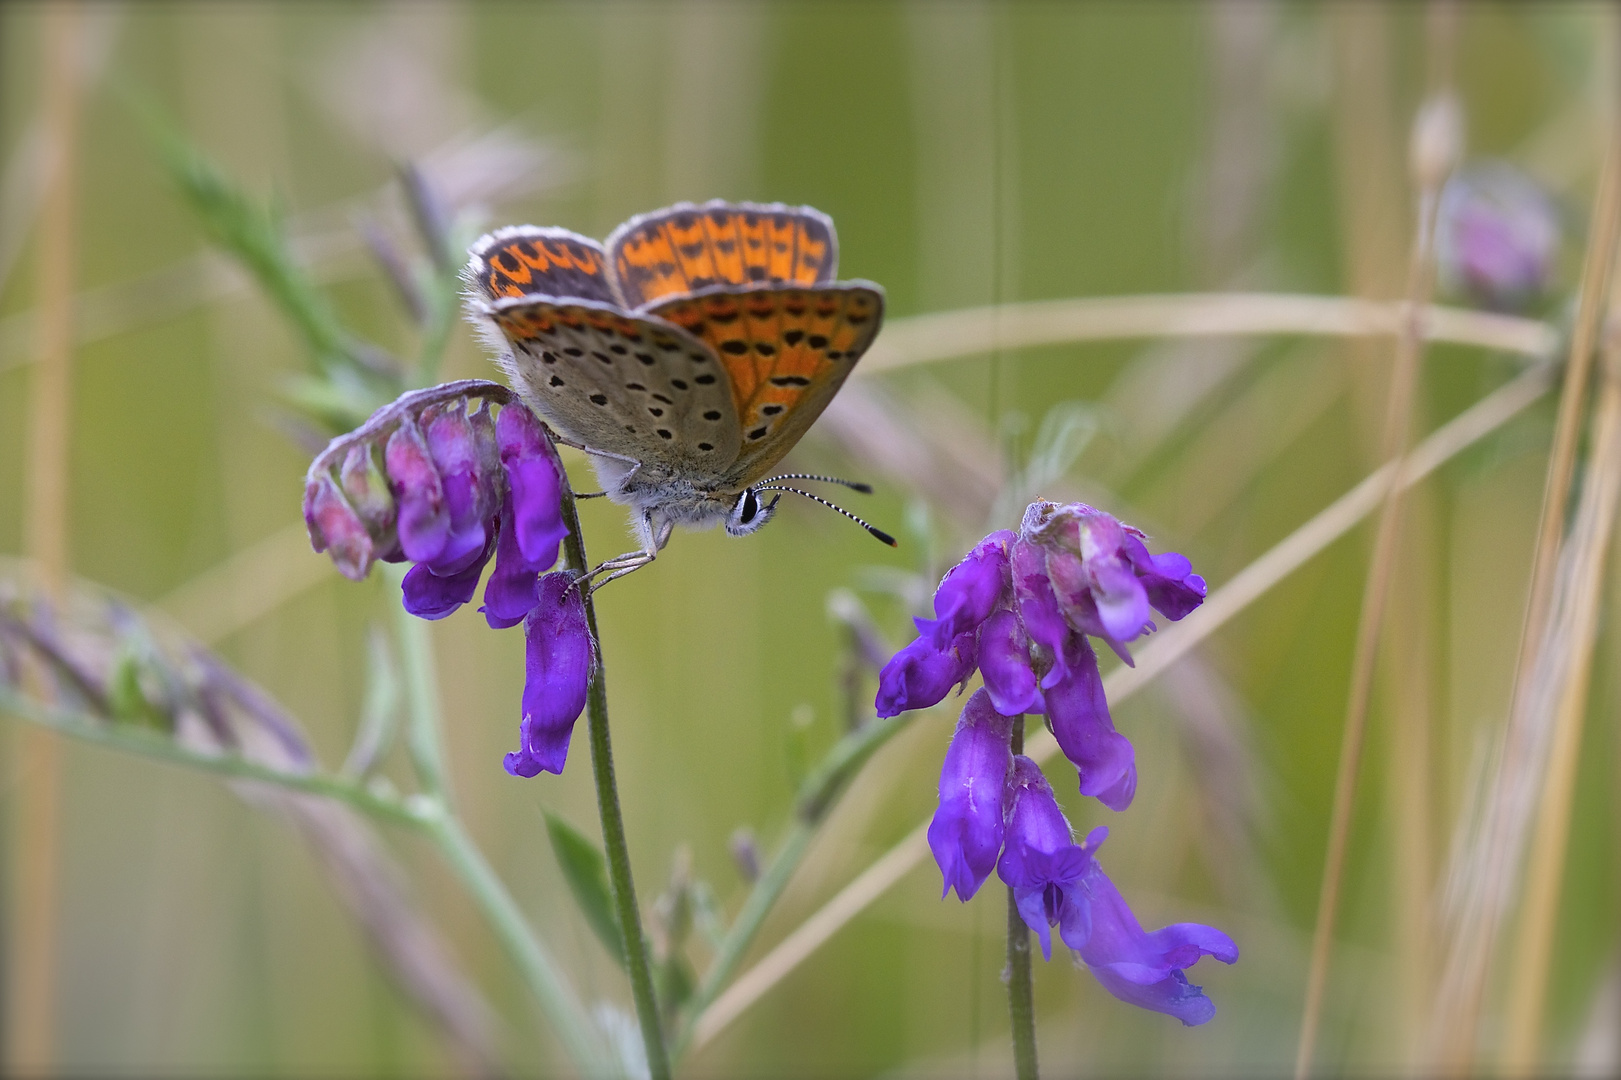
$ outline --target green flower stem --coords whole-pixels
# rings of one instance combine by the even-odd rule
[[[751,890],[731,927],[727,932],[688,1007],[688,1014],[673,1049],[678,1060],[688,1047],[704,1011],[730,981],[765,920],[801,862],[812,838],[837,802],[846,785],[873,753],[904,727],[913,714],[907,712],[898,716],[874,719],[841,738],[803,782],[796,803],[796,818],[773,860]]]
[[[392,604],[400,646],[407,704],[406,749],[423,791],[428,795],[448,799],[449,793],[443,746],[439,688],[428,622],[410,614],[399,601],[399,595],[408,565],[400,564],[383,564],[386,579],[393,584]]]
[[[512,897],[454,814],[437,800],[429,804],[439,811],[425,815],[418,824],[430,837],[474,899],[534,995],[548,1021],[576,1066],[588,1075],[606,1077],[617,1075],[593,1034],[595,1029],[576,995],[560,973],[558,965],[534,933]]]
[[[594,605],[587,593],[584,606],[591,639],[597,647],[597,661],[593,669],[586,707],[597,799],[610,882],[626,955],[625,960],[645,1048],[650,1080],[669,1080],[672,1072],[664,1040],[639,909],[635,893],[622,814],[618,798],[612,755],[604,669]],[[589,568],[572,492],[567,483],[563,484],[562,513],[568,533],[564,543],[565,566],[579,575]]]
[[[168,733],[141,727],[123,725],[86,713],[47,706],[0,685],[0,710],[81,741],[230,778],[263,782],[289,790],[337,799],[372,817],[412,827],[420,827],[425,819],[419,806],[391,795],[381,794],[347,780],[319,773],[300,773],[286,771],[231,754],[210,754],[192,750],[174,741]]]
[[[1007,886],[1007,974],[1010,1015],[1016,1074],[1018,1080],[1037,1080],[1038,1076],[1034,1015],[1032,961],[1029,930],[1018,910],[1012,886]],[[1016,755],[1023,753],[1024,725],[1022,718],[1012,726],[1011,751]]]

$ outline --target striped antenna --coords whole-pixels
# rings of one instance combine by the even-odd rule
[[[876,538],[893,548],[898,546],[896,540],[889,534],[877,528],[853,513],[821,497],[794,487],[757,485],[754,490],[759,491],[765,490],[796,493],[835,511],[860,525]]]
[[[873,494],[873,488],[868,484],[829,476],[814,474],[782,474],[767,478],[761,482],[767,484],[782,480],[808,480],[832,483],[843,486],[864,494]]]

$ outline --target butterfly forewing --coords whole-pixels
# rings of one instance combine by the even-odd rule
[[[577,298],[613,303],[617,301],[607,270],[607,257],[598,242],[562,229],[515,225],[487,235],[474,245],[465,275],[486,301],[530,295]]]
[[[629,220],[612,234],[607,245],[609,261],[626,305],[641,308],[663,299],[720,285],[783,284],[814,285],[832,281],[837,271],[837,242],[831,219],[812,208],[716,201],[702,205],[684,204]]]
[[[731,394],[741,436],[741,450],[725,476],[727,487],[737,490],[758,480],[790,450],[825,408],[877,334],[883,315],[883,293],[875,284],[856,282],[809,288],[788,285],[748,288],[714,288],[693,296],[671,298],[652,307],[647,312],[680,327],[713,348],[730,379]]]
[[[499,300],[490,306],[489,316],[512,347],[503,361],[530,405],[563,437],[595,449],[699,476],[721,476],[738,454],[739,432],[727,373],[707,345],[659,318],[629,314],[605,304],[531,296]]]

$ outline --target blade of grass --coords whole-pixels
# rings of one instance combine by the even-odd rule
[[[1142,688],[1278,583],[1378,509],[1399,463],[1389,462],[1247,566],[1184,620],[1155,635],[1137,655],[1135,668],[1117,667],[1104,678],[1105,692],[1111,704],[1118,704]],[[929,855],[926,819],[873,863],[739,977],[702,1013],[694,1027],[693,1050],[708,1043],[843,927],[923,861]],[[1458,454],[1504,426],[1545,394],[1552,376],[1548,366],[1539,366],[1515,378],[1430,435],[1407,456],[1398,482],[1410,488]],[[1051,733],[1038,732],[1027,743],[1026,754],[1042,763],[1058,751]]]

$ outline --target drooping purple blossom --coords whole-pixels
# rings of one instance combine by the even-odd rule
[[[1051,959],[1051,929],[1056,926],[1063,941],[1112,995],[1127,1003],[1176,1017],[1189,1027],[1205,1023],[1214,1016],[1215,1008],[1199,986],[1191,985],[1183,972],[1207,955],[1229,964],[1239,957],[1232,939],[1216,928],[1196,923],[1177,923],[1152,932],[1145,932],[1114,884],[1102,870],[1094,856],[1109,832],[1107,827],[1096,828],[1078,846],[1051,789],[1035,762],[1021,755],[1014,758],[1007,787],[1006,847],[997,865],[998,876],[1012,888],[1017,911],[1041,942],[1044,958]]]
[[[1026,924],[1038,935],[1044,958],[1051,960],[1051,928],[1058,925],[1063,942],[1074,950],[1083,947],[1091,930],[1090,911],[1079,883],[1091,863],[1091,837],[1086,845],[1075,845],[1069,824],[1057,804],[1047,780],[1033,759],[1020,755],[1014,758],[1004,797],[1006,820],[1006,847],[997,865],[998,876],[1012,888],[1015,903]]]
[[[1081,880],[1090,907],[1091,933],[1077,952],[1089,970],[1114,997],[1136,1006],[1176,1017],[1186,1026],[1197,1026],[1210,1020],[1217,1010],[1199,986],[1191,985],[1183,972],[1208,955],[1228,965],[1238,960],[1238,948],[1229,936],[1214,927],[1195,923],[1178,923],[1150,932],[1144,931],[1122,895],[1093,859]],[[1102,827],[1088,836],[1087,847],[1094,852],[1108,831]]]
[[[560,509],[565,475],[545,427],[504,388],[489,383],[469,382],[409,393],[379,411],[358,430],[333,442],[312,466],[306,484],[305,513],[313,548],[329,551],[342,573],[362,579],[375,558],[413,562],[402,583],[402,602],[408,612],[427,619],[442,619],[473,599],[486,564],[496,562],[485,589],[483,611],[492,628],[525,624],[527,656],[522,748],[507,759],[508,771],[525,776],[562,770],[573,725],[583,709],[593,655],[580,592],[566,573],[540,578],[555,562],[566,531]]]
[[[1133,745],[1114,728],[1104,693],[1095,653],[1083,635],[1071,632],[1062,651],[1064,676],[1045,692],[1048,721],[1062,752],[1076,766],[1080,793],[1097,798],[1112,810],[1124,810],[1133,800],[1137,781]]]
[[[958,722],[942,768],[939,786],[939,802],[928,830],[928,843],[945,880],[942,896],[955,888],[960,901],[970,900],[995,867],[1004,838],[1003,793],[1012,759],[1009,743],[1013,718],[999,713],[986,691],[982,689],[970,697]]]
[[[560,774],[564,768],[573,728],[585,706],[594,659],[594,655],[582,597],[571,573],[559,572],[546,575],[539,583],[538,602],[525,619],[526,669],[519,751],[507,755],[503,766],[514,776],[532,777],[543,771]]]

